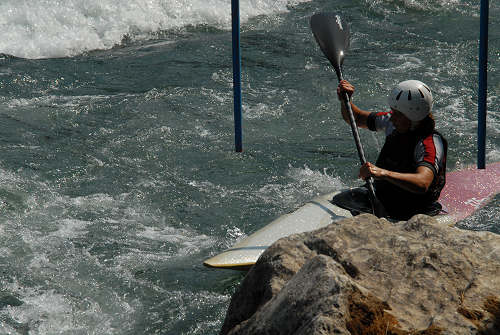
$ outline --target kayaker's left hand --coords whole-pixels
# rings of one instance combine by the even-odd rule
[[[374,179],[378,179],[382,178],[385,174],[386,170],[380,168],[369,162],[366,162],[365,164],[361,166],[359,173],[359,178],[363,179],[364,180],[368,179],[369,177],[373,177]]]

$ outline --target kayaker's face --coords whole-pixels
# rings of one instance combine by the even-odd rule
[[[405,133],[409,131],[411,127],[411,120],[408,119],[405,115],[400,112],[396,110],[392,109],[392,112],[391,121],[396,129],[399,133]]]

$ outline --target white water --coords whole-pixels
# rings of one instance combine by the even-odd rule
[[[232,81],[230,60],[230,0],[132,0],[122,1],[100,0],[1,0],[0,5],[0,52],[33,58],[72,56],[100,48],[112,50],[69,59],[15,60],[0,56],[0,105],[1,136],[0,185],[0,334],[218,334],[232,293],[241,278],[236,274],[202,268],[203,260],[233,245],[236,241],[319,194],[361,184],[356,178],[358,160],[349,129],[338,114],[335,76],[314,41],[306,21],[314,11],[346,10],[352,20],[353,45],[345,66],[347,77],[357,85],[356,99],[361,107],[385,111],[387,91],[410,72],[430,83],[435,93],[438,128],[450,139],[449,169],[470,165],[475,160],[477,53],[475,31],[477,6],[470,0],[451,1],[443,0],[365,0],[360,3],[321,0],[292,8],[302,0],[241,0],[242,31],[246,42],[243,91],[245,153],[236,156],[232,151]],[[492,55],[488,123],[488,162],[500,160],[499,80],[494,75],[499,63]],[[498,196],[496,202],[462,225],[470,229],[498,231]],[[368,159],[375,160],[384,137],[361,131]],[[498,50],[493,28],[490,50]],[[112,49],[128,36],[123,48]],[[456,34],[457,21],[465,28]],[[493,27],[498,16],[491,14]]]
[[[0,53],[26,58],[47,58],[73,56],[92,50],[109,49],[122,43],[124,39],[140,40],[154,38],[155,33],[191,25],[207,25],[222,29],[230,29],[231,19],[231,0],[132,0],[126,1],[104,0],[4,0],[0,5],[0,30],[2,34],[0,41]],[[250,0],[241,2],[240,9],[242,22],[259,15],[269,15],[287,11],[288,7],[309,0]]]

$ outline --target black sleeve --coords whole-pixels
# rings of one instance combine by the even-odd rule
[[[376,114],[378,113],[372,112],[368,117],[367,122],[367,126],[369,130],[375,131],[377,130],[375,124]]]

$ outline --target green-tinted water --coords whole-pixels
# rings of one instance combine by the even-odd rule
[[[40,25],[48,29],[36,39],[9,29],[8,37],[19,41],[1,45],[6,50],[21,50],[19,56],[45,57],[41,46],[48,43],[56,54],[53,58],[29,59],[5,56],[0,59],[0,209],[0,334],[218,334],[230,297],[244,274],[203,268],[202,261],[232,245],[238,239],[255,231],[276,217],[295,208],[316,195],[361,183],[357,178],[358,158],[351,136],[338,111],[335,74],[317,46],[309,29],[309,16],[320,11],[339,11],[351,24],[351,49],[345,60],[344,76],[356,85],[355,103],[370,110],[386,110],[386,95],[396,82],[411,78],[423,80],[433,88],[438,129],[449,139],[449,170],[475,163],[476,148],[478,4],[472,1],[288,1],[255,1],[244,4],[242,33],[244,153],[233,153],[231,37],[227,29],[228,1],[191,2],[191,8],[181,1],[158,1],[147,17],[160,28],[148,30],[144,21],[120,11],[109,17],[95,13],[112,13],[113,2],[67,2],[67,12],[79,18],[90,17],[103,44],[100,51],[93,51],[86,34],[86,24],[70,26],[76,37],[58,31],[50,16],[64,22],[55,0],[36,17],[30,16],[31,10],[14,2],[6,4],[21,15],[0,14],[9,27],[22,22],[35,33]],[[487,153],[489,161],[500,161],[499,67],[498,4],[491,3],[489,103]],[[467,228],[500,232],[498,197],[476,215],[461,224]],[[369,160],[375,160],[384,137],[361,131],[361,137]],[[130,23],[126,38],[118,38],[115,48],[108,33]],[[147,12],[146,2],[137,0],[136,13]],[[169,26],[156,15],[164,15],[179,23]],[[54,43],[54,35],[66,43]]]

